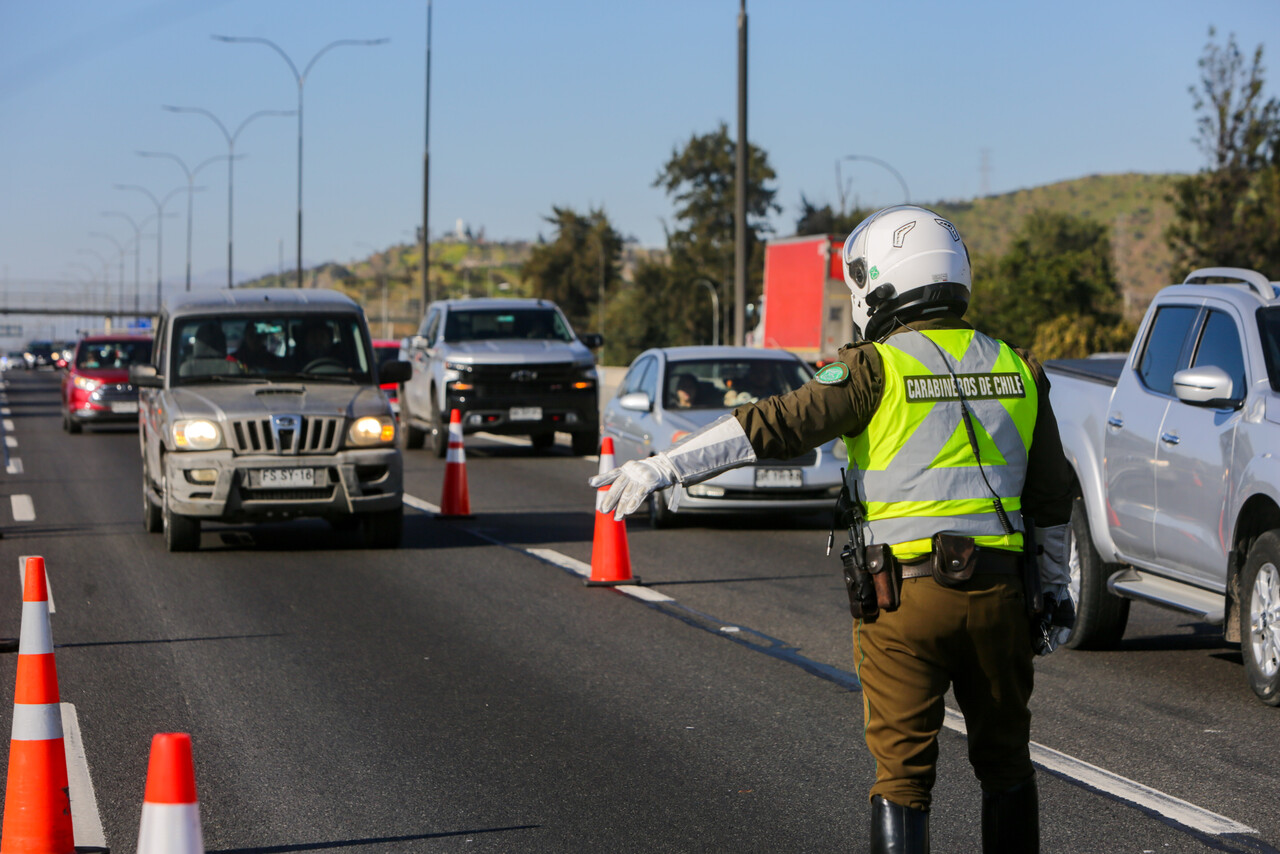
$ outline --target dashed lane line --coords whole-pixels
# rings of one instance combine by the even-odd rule
[[[21,459],[16,457],[11,457],[6,465],[6,473],[16,475],[24,474],[23,464]]]
[[[18,442],[15,436],[5,434],[5,442],[6,446],[10,448],[14,448],[18,447]]]
[[[9,418],[3,418],[3,426],[6,431],[14,431],[15,429],[14,422]],[[12,414],[6,410],[3,414]]]
[[[1069,782],[1093,790],[1162,817],[1182,827],[1213,836],[1259,833],[1254,828],[1032,741],[1030,748],[1034,764]],[[650,588],[636,585],[617,585],[613,590],[646,603],[693,626],[718,634],[732,641],[796,665],[813,674],[853,691],[861,691],[856,675],[800,656],[790,645],[748,628],[723,621],[680,605],[675,599]],[[519,547],[504,542],[472,528],[471,533],[496,545],[522,552],[580,577],[588,578],[592,575],[590,565],[552,549]],[[944,725],[955,732],[966,734],[963,715],[947,708]],[[439,507],[405,493],[404,503],[426,512],[438,513]]]
[[[15,521],[22,522],[35,521],[35,511],[33,501],[29,495],[21,494],[16,494],[10,496],[13,517]]]
[[[69,703],[60,703],[63,729],[73,829],[76,850],[97,849],[105,850],[107,845],[88,765],[75,706]]]

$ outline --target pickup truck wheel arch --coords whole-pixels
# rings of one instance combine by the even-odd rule
[[[1083,499],[1078,496],[1073,503],[1067,539],[1067,551],[1072,577],[1072,591],[1076,598],[1076,623],[1065,645],[1076,649],[1105,649],[1114,647],[1119,643],[1127,623],[1130,601],[1114,595],[1107,588],[1107,580],[1121,566],[1104,562],[1094,546]]]
[[[1261,701],[1271,706],[1280,706],[1280,529],[1262,534],[1252,545],[1239,579],[1240,605],[1239,613],[1242,655],[1249,685]]]

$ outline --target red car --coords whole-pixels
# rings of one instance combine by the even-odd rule
[[[138,392],[129,381],[129,367],[133,364],[145,364],[151,361],[152,339],[151,335],[132,335],[116,334],[88,336],[79,341],[62,379],[61,405],[63,429],[70,433],[80,433],[85,423],[136,423],[138,416]]]
[[[373,344],[375,358],[380,366],[388,362],[399,360],[401,345],[399,341],[383,339],[374,339]],[[399,410],[398,394],[399,390],[397,383],[384,383],[380,386],[390,401],[393,412],[398,416]]]

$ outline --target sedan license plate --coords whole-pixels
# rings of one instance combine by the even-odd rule
[[[512,407],[509,411],[509,419],[512,421],[538,421],[542,420],[543,414],[541,407]]]
[[[760,488],[797,488],[803,486],[802,469],[757,468],[755,472],[755,487]]]
[[[287,469],[264,469],[255,471],[256,477],[251,479],[257,482],[252,484],[262,488],[285,487],[317,487],[315,470],[310,468],[289,468]]]
[[[110,403],[110,409],[112,413],[136,413],[138,410],[138,403],[135,401],[126,401],[122,402],[118,401]]]

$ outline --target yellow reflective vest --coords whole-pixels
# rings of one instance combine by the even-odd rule
[[[875,346],[883,360],[884,378],[881,403],[864,433],[845,439],[850,461],[849,486],[865,502],[867,543],[889,543],[898,559],[909,560],[930,552],[932,535],[941,532],[972,536],[979,546],[1019,551],[1022,547],[1020,500],[1038,405],[1037,387],[1027,364],[1006,344],[971,329],[902,332]],[[963,418],[960,394],[968,407],[981,460],[979,467]],[[1007,533],[996,512],[992,494],[999,497],[1014,533]]]

